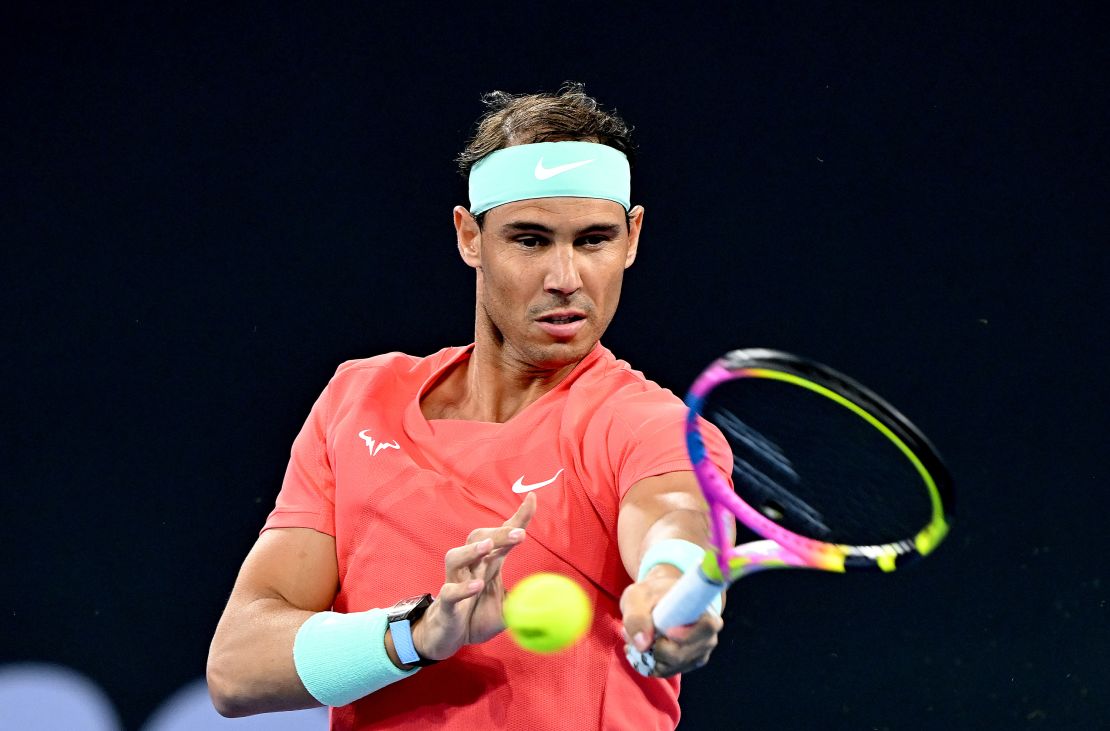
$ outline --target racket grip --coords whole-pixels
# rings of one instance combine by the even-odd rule
[[[724,584],[708,579],[699,564],[689,568],[652,610],[653,624],[658,630],[665,631],[673,627],[690,624],[696,621],[725,588]]]

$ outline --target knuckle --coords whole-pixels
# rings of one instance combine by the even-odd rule
[[[648,590],[641,583],[633,583],[626,587],[622,594],[622,600],[626,599],[634,601],[643,599]]]
[[[619,603],[622,613],[627,613],[635,604],[637,597],[636,585],[632,584],[625,588],[621,595]]]

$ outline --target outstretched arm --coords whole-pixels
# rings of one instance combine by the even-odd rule
[[[618,519],[618,542],[623,563],[630,576],[637,579],[644,556],[657,541],[680,539],[708,549],[710,545],[706,506],[693,471],[669,473],[644,479],[632,486],[622,502]],[[717,636],[724,624],[719,615],[706,611],[694,625],[674,628],[663,637],[656,638],[650,611],[682,574],[679,569],[667,563],[660,563],[647,572],[643,579],[629,586],[622,595],[621,604],[627,641],[643,652],[655,643],[656,674],[663,677],[695,669],[705,664],[717,642]]]

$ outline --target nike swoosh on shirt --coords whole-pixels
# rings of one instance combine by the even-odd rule
[[[513,485],[511,490],[515,493],[525,493],[548,485],[555,481],[564,470],[560,469],[552,478],[538,483],[530,484],[525,484],[523,474]]]
[[[593,159],[569,163],[549,168],[543,167],[543,158],[541,157],[535,168],[534,174],[536,179],[541,180],[545,180],[576,168],[592,163]]]

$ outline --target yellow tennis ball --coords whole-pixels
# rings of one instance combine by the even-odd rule
[[[513,640],[524,649],[543,654],[556,652],[572,645],[582,637],[591,624],[593,612],[592,606],[585,592],[577,583],[562,575],[551,573],[536,573],[520,581],[509,593],[503,605],[504,621]]]

